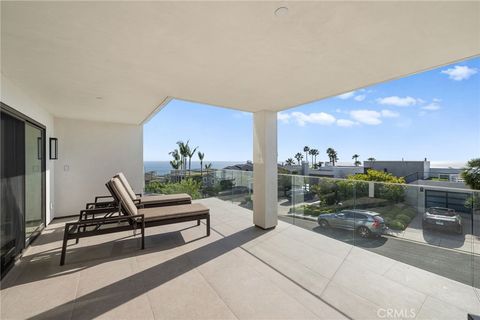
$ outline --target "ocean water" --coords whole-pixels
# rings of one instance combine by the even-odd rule
[[[154,171],[160,175],[164,174],[169,173],[172,168],[169,161],[144,161],[144,172]],[[246,161],[203,161],[203,167],[205,164],[212,163],[212,169],[222,169],[228,166],[239,164],[246,163]],[[192,160],[191,165],[191,169],[200,169],[200,162]],[[188,162],[187,167],[188,169]]]

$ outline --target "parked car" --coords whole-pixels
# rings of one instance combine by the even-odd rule
[[[360,236],[364,238],[368,237],[372,235],[379,236],[384,233],[385,229],[386,229],[384,219],[376,212],[364,210],[343,210],[336,213],[318,215],[318,223],[322,228],[326,228],[330,227],[348,230],[356,230]]]
[[[452,231],[459,234],[463,234],[463,225],[461,216],[453,209],[446,208],[440,207],[429,207],[423,215],[422,223],[423,229],[434,229],[446,231]]]

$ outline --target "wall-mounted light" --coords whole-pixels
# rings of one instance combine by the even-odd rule
[[[51,160],[57,160],[58,158],[58,139],[56,138],[50,138],[49,141],[49,155]]]

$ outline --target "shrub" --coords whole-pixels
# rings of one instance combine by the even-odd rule
[[[179,182],[173,183],[161,183],[157,181],[153,181],[146,185],[145,189],[147,192],[167,194],[186,193],[190,195],[194,199],[198,199],[202,197],[200,191],[201,187],[201,183],[193,180],[194,179],[186,179]]]
[[[408,225],[410,223],[411,219],[408,215],[401,213],[403,214],[399,214],[396,216],[396,220],[401,221],[404,225]]]
[[[386,223],[389,228],[399,230],[403,230],[407,227],[406,226],[402,221],[397,220],[393,220]]]

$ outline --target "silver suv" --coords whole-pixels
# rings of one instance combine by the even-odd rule
[[[328,214],[321,214],[318,218],[318,223],[322,228],[326,228],[330,227],[357,231],[360,236],[364,238],[368,237],[372,235],[380,236],[386,229],[384,219],[376,212],[364,210],[343,210],[339,212]]]

